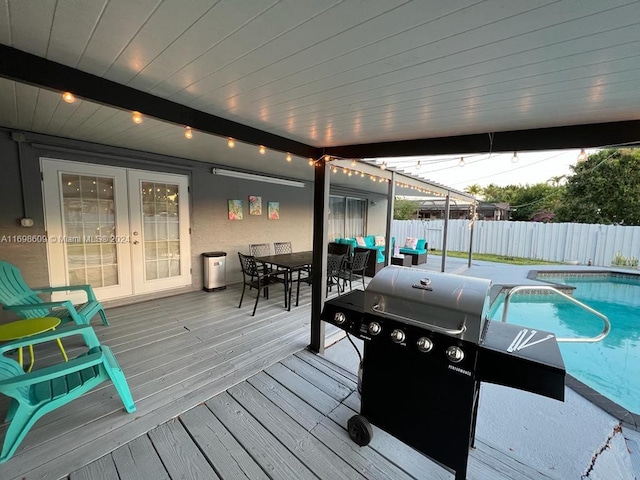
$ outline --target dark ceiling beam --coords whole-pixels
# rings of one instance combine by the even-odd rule
[[[90,101],[131,111],[138,111],[145,115],[178,125],[189,126],[196,130],[223,137],[231,137],[238,141],[256,145],[263,145],[270,149],[316,159],[322,155],[322,150],[312,146],[270,133],[188,107],[76,69],[0,44],[0,76],[46,89],[62,92],[68,91],[79,97]]]
[[[640,145],[640,120],[543,128],[535,129],[431,138],[353,145],[326,147],[323,153],[342,158],[358,158],[391,157],[469,153],[528,151],[632,145]]]

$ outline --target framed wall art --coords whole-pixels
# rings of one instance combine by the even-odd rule
[[[268,216],[269,220],[278,220],[279,218],[279,202],[268,202]]]
[[[262,215],[262,199],[260,196],[256,196],[250,195],[249,198],[249,215]]]
[[[228,200],[228,220],[243,220],[242,200]]]

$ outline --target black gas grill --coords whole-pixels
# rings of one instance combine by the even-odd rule
[[[563,401],[565,370],[559,349],[553,334],[486,319],[491,281],[482,279],[392,266],[381,270],[371,281],[365,291],[358,290],[328,301],[324,305],[321,318],[364,340],[361,391],[361,413],[350,419],[348,428],[352,439],[362,446],[371,440],[371,422],[442,465],[454,471],[456,480],[465,479],[469,448],[473,446],[480,382],[484,381],[526,390]]]

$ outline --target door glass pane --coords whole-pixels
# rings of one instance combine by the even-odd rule
[[[344,233],[345,233],[344,223],[345,217],[345,197],[330,196],[329,201],[328,224],[328,238],[330,242],[334,241],[337,238],[345,237]]]
[[[365,226],[364,225],[366,205],[366,201],[361,199],[351,198],[347,198],[346,201],[345,228],[345,235],[352,238],[356,236],[360,236],[364,235]]]
[[[143,242],[146,280],[163,279],[173,277],[179,277],[181,273],[180,262],[179,235],[179,202],[178,185],[143,181],[141,185],[142,210],[143,218]]]
[[[81,175],[61,174],[63,204],[63,236],[54,240],[65,244],[67,270],[70,285],[88,284],[95,288],[118,285],[117,260],[115,245],[116,237],[114,201],[114,178]]]

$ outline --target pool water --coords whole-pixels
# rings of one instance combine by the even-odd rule
[[[633,413],[640,413],[640,280],[630,275],[612,276],[601,275],[590,277],[583,274],[579,276],[566,275],[537,277],[540,280],[577,287],[571,296],[608,317],[611,323],[611,331],[605,339],[596,343],[559,343],[566,369],[569,374]],[[515,295],[510,299],[508,322],[526,327],[553,332],[558,337],[595,336],[602,332],[603,324],[601,319],[557,295],[525,293]],[[492,306],[489,316],[491,320],[501,320],[505,295],[501,295]]]

